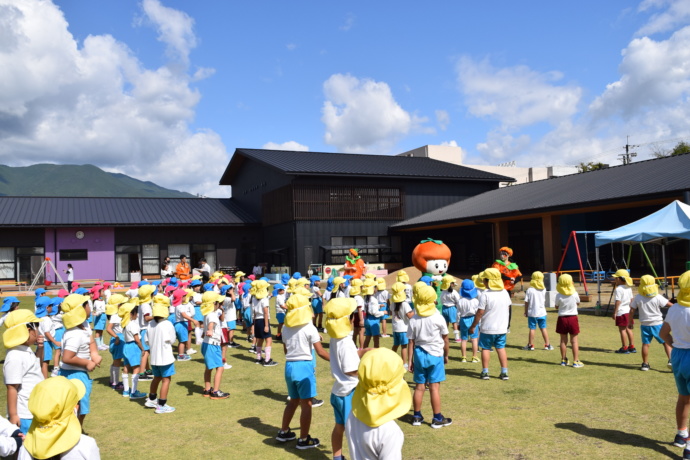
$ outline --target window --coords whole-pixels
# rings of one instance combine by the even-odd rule
[[[15,279],[15,270],[14,247],[0,247],[0,279]]]
[[[71,261],[88,260],[88,249],[73,249],[71,250],[60,250],[59,253],[60,261]]]
[[[156,244],[143,244],[142,247],[142,271],[143,275],[156,275],[160,274],[160,261],[159,246]]]
[[[190,255],[190,246],[187,244],[168,244],[168,256],[171,260],[170,265],[171,270],[175,271],[177,264],[180,259],[180,255],[186,255],[189,259]]]
[[[326,253],[327,264],[344,264],[350,248],[355,248],[359,249],[359,255],[364,259],[367,264],[376,263],[397,263],[402,261],[401,252],[401,242],[399,236],[373,236],[365,237],[343,236],[331,237],[331,246],[340,248],[332,249]]]

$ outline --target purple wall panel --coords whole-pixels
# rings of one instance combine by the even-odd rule
[[[115,280],[115,233],[113,228],[45,228],[45,251],[46,257],[50,257],[66,282],[66,276],[63,271],[67,268],[67,263],[72,263],[76,279],[94,279]],[[60,261],[59,256],[59,250],[84,249],[88,250],[88,260],[68,261]],[[54,280],[55,276],[51,269],[46,279]],[[77,231],[82,231],[84,235],[83,239],[78,239],[76,235]],[[57,251],[54,249],[57,243]]]

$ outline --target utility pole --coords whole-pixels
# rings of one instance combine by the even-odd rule
[[[630,145],[629,142],[629,136],[626,136],[625,154],[620,154],[619,157],[622,161],[623,165],[626,165],[631,163],[632,159],[633,158],[637,156],[637,152],[631,152],[630,149],[632,148],[639,147],[636,145]]]

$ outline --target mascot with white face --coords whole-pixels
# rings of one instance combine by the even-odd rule
[[[436,288],[437,295],[436,305],[440,313],[442,309],[440,286],[443,275],[447,272],[450,261],[451,253],[449,247],[439,240],[434,240],[429,238],[422,241],[416,246],[412,253],[412,262],[414,266],[422,272],[422,278],[427,277],[431,277],[432,281],[432,286]]]

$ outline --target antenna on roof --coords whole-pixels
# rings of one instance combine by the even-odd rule
[[[516,163],[514,160],[512,161],[511,161],[499,164],[498,166],[501,167],[515,167]]]
[[[632,159],[633,158],[637,156],[637,152],[630,152],[631,147],[632,148],[639,147],[639,145],[630,145],[629,142],[629,136],[626,136],[626,140],[625,151],[627,151],[623,154],[620,154],[619,157],[622,161],[623,165],[626,165],[631,163]]]

